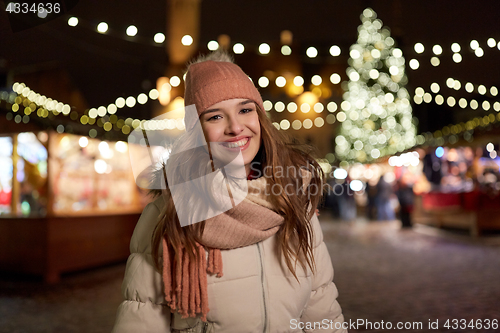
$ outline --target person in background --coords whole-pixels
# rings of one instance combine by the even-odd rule
[[[357,209],[356,202],[354,196],[354,192],[350,189],[349,185],[351,181],[349,175],[345,180],[345,181],[342,185],[342,191],[338,197],[340,218],[345,221],[352,221],[356,219],[357,213]]]
[[[391,198],[394,193],[392,187],[385,179],[384,175],[380,177],[380,178],[376,186],[377,193],[376,195],[375,202],[377,209],[377,220],[395,220],[395,215],[394,210],[391,204]]]
[[[371,178],[366,184],[366,189],[365,189],[367,197],[366,213],[369,220],[375,220],[376,207],[376,203],[377,191],[376,184]]]
[[[399,202],[400,208],[400,216],[402,224],[402,228],[412,228],[411,213],[413,209],[414,198],[413,185],[412,187],[411,175],[408,173],[404,173],[397,183],[397,187],[396,194]]]
[[[338,189],[339,187],[334,177],[330,177],[327,181],[327,185],[326,189],[327,189],[324,201],[324,208],[328,209],[333,217],[335,218],[339,218],[340,216],[339,199]]]
[[[442,162],[440,158],[436,156],[435,148],[429,147],[426,154],[423,159],[423,171],[426,177],[430,183],[432,191],[438,191],[440,187],[443,173],[442,172]]]

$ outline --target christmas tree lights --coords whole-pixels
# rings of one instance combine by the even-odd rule
[[[405,71],[405,61],[401,49],[397,48],[389,30],[382,25],[382,21],[376,18],[376,13],[370,8],[366,8],[361,16],[362,24],[358,28],[358,41],[350,47],[349,67],[346,72],[349,78],[347,90],[344,94],[341,109],[337,114],[337,119],[341,124],[339,134],[335,139],[336,145],[335,151],[339,160],[350,163],[359,162],[370,162],[382,156],[399,152],[414,146],[416,142],[416,130],[412,116],[412,109],[410,103],[410,96],[405,87],[408,81]]]

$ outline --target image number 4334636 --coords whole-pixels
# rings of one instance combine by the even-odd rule
[[[14,33],[41,25],[57,18],[63,15],[72,9],[80,0],[49,0],[44,1],[22,0],[18,1],[5,1],[5,11],[8,17],[10,26]]]

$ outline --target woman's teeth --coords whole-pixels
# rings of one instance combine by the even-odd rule
[[[244,146],[247,142],[248,142],[249,138],[247,138],[234,142],[225,142],[224,145],[225,146],[229,148],[235,148]]]

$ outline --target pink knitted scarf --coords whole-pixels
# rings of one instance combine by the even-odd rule
[[[254,244],[270,237],[278,231],[284,220],[282,216],[275,212],[265,193],[266,182],[265,177],[254,180],[248,181],[248,194],[245,200],[232,209],[215,217],[206,220],[206,225],[201,241],[197,246],[195,255],[196,259],[193,263],[185,249],[181,249],[180,261],[172,264],[169,252],[167,240],[163,238],[163,279],[165,291],[165,298],[172,310],[180,313],[183,318],[200,316],[203,321],[207,320],[206,316],[209,311],[207,289],[207,273],[219,277],[223,275],[222,269],[223,267],[221,250],[229,250]]]

